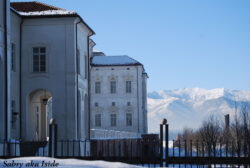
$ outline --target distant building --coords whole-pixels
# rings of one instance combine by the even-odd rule
[[[101,52],[97,52],[103,54],[98,56],[96,51],[91,60],[91,99],[90,103],[91,115],[91,129],[97,129],[112,130],[132,132],[143,133],[147,133],[148,128],[147,127],[147,79],[148,77],[142,64],[139,62],[127,56],[106,56]]]
[[[228,114],[224,116],[225,118],[225,129],[229,129],[230,123],[230,115]]]
[[[105,53],[102,52],[98,50],[94,49],[93,49],[92,53],[92,57],[97,56],[105,56]]]

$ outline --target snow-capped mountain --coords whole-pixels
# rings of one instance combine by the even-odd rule
[[[250,91],[229,90],[222,88],[214,89],[210,90],[199,88],[185,88],[183,89],[169,90],[161,91],[157,91],[148,93],[148,124],[149,132],[159,132],[159,124],[163,118],[167,118],[169,125],[170,131],[175,132],[181,131],[185,127],[194,128],[199,128],[203,120],[211,114],[215,115],[220,119],[224,121],[224,115],[229,114],[233,115],[234,111],[235,101],[239,106],[243,102],[250,101]]]

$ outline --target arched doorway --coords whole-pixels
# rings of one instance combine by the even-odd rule
[[[26,126],[28,126],[28,128],[27,135],[29,140],[36,141],[45,141],[49,135],[49,122],[52,117],[52,103],[53,105],[52,97],[51,93],[45,89],[40,89],[34,91],[29,94],[28,108],[28,112]]]

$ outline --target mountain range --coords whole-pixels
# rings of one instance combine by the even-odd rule
[[[171,133],[176,134],[181,131],[186,127],[195,129],[200,127],[203,121],[207,118],[212,114],[224,122],[224,115],[229,114],[231,117],[234,113],[235,105],[237,103],[238,107],[244,102],[250,102],[250,91],[236,90],[230,90],[222,88],[213,89],[193,88],[181,88],[183,89],[168,90],[149,92],[148,95],[148,127],[150,133],[155,133],[159,132],[159,125],[162,119],[166,118],[169,124],[169,128]]]

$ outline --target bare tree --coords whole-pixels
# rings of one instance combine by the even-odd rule
[[[214,154],[216,151],[216,144],[219,140],[221,136],[221,128],[219,120],[212,115],[208,118],[208,119],[203,122],[202,126],[199,131],[199,135],[201,139],[204,143],[206,151],[210,156],[212,152]]]
[[[247,152],[247,147],[248,141],[250,138],[250,103],[248,102],[243,102],[241,105],[241,109],[240,113],[241,117],[241,131],[243,135],[242,134],[243,140],[243,149],[245,156]]]
[[[182,142],[182,146],[184,147],[186,146],[187,153],[185,154],[189,155],[192,149],[191,149],[192,147],[191,146],[192,140],[196,139],[196,134],[194,130],[190,128],[186,128],[188,127],[184,128],[181,138]]]
[[[231,145],[231,154],[233,155],[237,152],[238,155],[240,155],[241,147],[241,142],[243,138],[243,134],[242,130],[243,132],[242,125],[244,125],[240,122],[242,121],[240,115],[240,111],[242,111],[244,109],[242,105],[241,106],[241,110],[238,106],[238,104],[235,100],[234,105],[234,119],[232,124],[231,127],[232,140]]]

